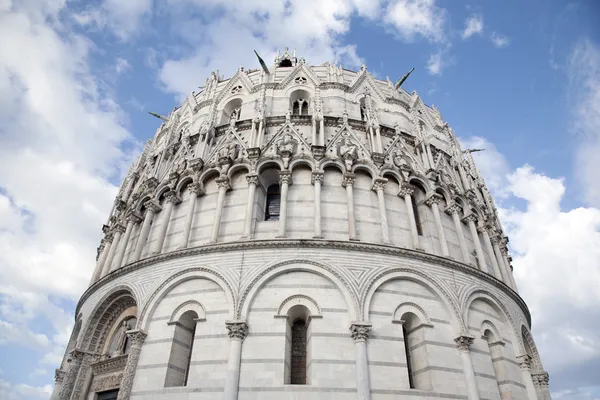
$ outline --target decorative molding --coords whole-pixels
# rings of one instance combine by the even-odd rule
[[[245,321],[237,320],[231,321],[226,321],[226,328],[228,332],[230,339],[236,339],[242,341],[247,337],[248,333],[248,327]]]
[[[469,346],[473,343],[474,339],[473,337],[465,335],[463,335],[454,339],[458,349],[461,351],[469,351]]]
[[[352,322],[349,329],[350,329],[352,339],[356,342],[361,341],[367,341],[372,327],[372,323],[356,321]]]

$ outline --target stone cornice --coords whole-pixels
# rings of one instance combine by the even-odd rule
[[[485,273],[467,264],[448,258],[420,251],[383,244],[317,239],[284,239],[247,240],[224,243],[213,243],[185,249],[177,250],[142,259],[114,271],[97,281],[83,293],[77,305],[75,315],[79,314],[82,304],[99,288],[119,277],[144,267],[179,258],[205,254],[221,253],[226,254],[231,251],[239,250],[262,249],[270,248],[277,250],[284,248],[296,249],[301,248],[332,249],[336,250],[364,252],[391,255],[397,257],[402,257],[439,265],[476,277],[495,286],[516,302],[526,316],[527,322],[531,327],[531,315],[525,302],[516,292],[507,285],[490,274]]]

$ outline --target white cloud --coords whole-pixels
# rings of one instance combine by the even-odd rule
[[[25,400],[48,399],[52,392],[52,385],[47,385],[39,387],[23,384],[14,385],[2,378],[0,378],[0,398],[3,400]]]
[[[384,17],[384,21],[394,27],[400,36],[407,40],[412,40],[415,36],[419,35],[435,42],[440,42],[445,39],[444,28],[446,17],[446,11],[442,8],[437,7],[435,0],[393,0],[387,7]]]
[[[450,46],[449,44],[444,48],[440,48],[435,52],[431,54],[426,64],[426,68],[431,75],[441,75],[445,69],[449,66],[454,63],[454,58],[449,54]]]
[[[102,29],[107,29],[122,40],[127,40],[140,32],[142,25],[148,29],[149,24],[143,25],[144,21],[149,18],[152,11],[152,0],[129,0],[125,1],[117,0],[104,0],[103,3],[95,7],[90,7],[80,13],[71,15],[71,18],[80,25],[91,28],[96,27]]]
[[[483,16],[479,15],[471,15],[465,22],[465,28],[462,34],[462,39],[467,39],[476,34],[482,35],[484,26]]]
[[[510,40],[507,36],[500,34],[496,32],[493,32],[490,38],[495,47],[499,48],[503,48],[508,46],[510,44]]]
[[[117,58],[117,59],[115,63],[115,72],[119,75],[131,69],[132,68],[129,62],[125,59],[121,58]]]
[[[57,366],[68,337],[73,318],[55,302],[75,301],[87,285],[94,263],[95,249],[101,238],[100,228],[105,219],[117,189],[108,179],[118,176],[131,158],[119,148],[122,143],[132,138],[123,125],[123,112],[106,93],[106,82],[100,81],[90,68],[89,55],[92,44],[85,38],[65,29],[64,19],[71,18],[62,1],[29,1],[13,3],[11,13],[0,13],[0,101],[0,253],[0,344],[4,346],[14,344],[25,345],[44,352],[41,362]],[[0,382],[0,398],[33,399],[41,396],[48,398],[50,386],[42,387],[9,384]]]
[[[600,169],[600,46],[586,39],[576,43],[567,63],[568,88],[572,115],[572,130],[576,133],[578,142],[578,150],[576,156],[576,172],[586,201],[590,204],[600,208],[600,182],[598,178],[598,173]]]

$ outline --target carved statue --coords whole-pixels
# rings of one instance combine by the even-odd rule
[[[284,162],[284,168],[287,169],[289,164],[289,160],[291,156],[295,153],[298,143],[298,142],[291,134],[288,129],[282,137],[276,144],[276,151],[282,158]]]
[[[343,121],[344,124],[348,124],[348,115],[347,110],[344,110],[343,117],[342,115]]]
[[[241,108],[238,107],[238,108],[233,109],[231,113],[229,123],[231,127],[235,127],[235,123],[238,121]]]
[[[285,116],[286,120],[286,123],[290,123],[291,121],[291,111],[288,109]]]
[[[354,161],[358,159],[358,146],[351,141],[347,138],[343,138],[338,144],[338,153],[344,161],[347,171],[350,171]]]

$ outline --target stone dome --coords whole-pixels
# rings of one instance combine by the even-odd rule
[[[548,380],[531,335],[529,310],[517,292],[504,236],[494,204],[468,148],[464,150],[436,107],[426,105],[416,92],[408,93],[390,81],[377,80],[364,67],[354,72],[328,63],[312,67],[285,50],[269,69],[239,70],[227,80],[214,71],[199,94],[192,92],[181,106],[164,117],[153,139],[149,140],[123,182],[106,225],[91,283],[77,305],[75,327],[62,364],[57,371],[53,399],[398,399],[549,399]]]

